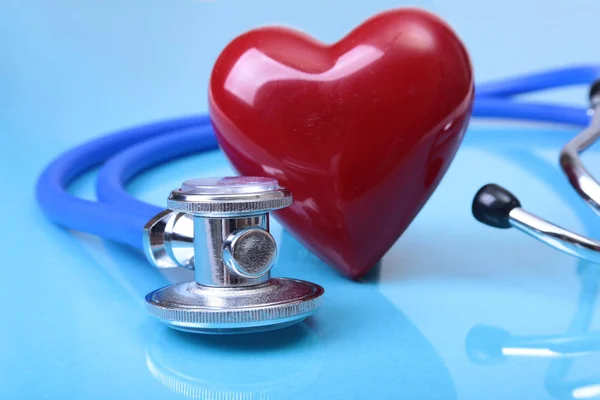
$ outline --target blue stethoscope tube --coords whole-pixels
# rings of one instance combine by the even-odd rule
[[[206,116],[199,123],[193,126],[181,129],[157,136],[133,145],[107,160],[99,172],[97,180],[96,189],[98,200],[103,203],[138,211],[142,215],[153,217],[164,209],[135,198],[126,191],[125,187],[134,177],[151,168],[178,158],[215,149],[218,147],[210,122]],[[156,156],[149,157],[150,153]]]
[[[135,176],[152,167],[190,154],[217,149],[217,144],[208,116],[175,119],[146,125],[125,130],[88,142],[65,153],[48,165],[37,182],[36,192],[39,204],[49,218],[65,228],[89,233],[126,244],[141,249],[143,225],[162,209],[136,199],[128,194],[125,187]],[[487,83],[477,86],[473,117],[528,120],[584,126],[590,121],[585,108],[515,101],[509,97],[534,91],[576,84],[589,84],[600,76],[600,66],[586,66],[560,69]],[[91,201],[79,198],[68,193],[67,188],[77,178],[99,165],[103,165],[98,176],[96,188],[98,201]]]
[[[499,80],[478,85],[476,92],[478,97],[486,97],[503,98],[568,86],[581,85],[590,85],[600,77],[600,65],[594,65],[592,66],[574,66],[554,69],[537,73],[527,74],[512,78]]]
[[[128,201],[121,204],[110,202],[122,189],[129,171],[134,171],[135,167],[129,161],[127,170],[111,170],[115,173],[103,173],[104,179],[98,182],[98,187],[105,188],[102,192],[102,197],[109,201],[92,201],[79,198],[68,193],[67,189],[72,182],[90,170],[104,163],[124,150],[156,138],[167,138],[176,133],[187,132],[191,134],[211,130],[208,116],[183,118],[150,124],[118,132],[86,143],[66,152],[49,164],[38,179],[36,193],[39,204],[50,220],[65,228],[93,234],[101,237],[130,245],[141,250],[143,228],[147,221],[154,216],[159,208],[138,201],[134,207]],[[173,154],[168,151],[148,153],[142,159],[140,166],[145,165],[152,166],[169,160],[164,158]],[[205,135],[204,142],[201,135],[198,141],[191,141],[196,148],[216,148],[216,141],[212,135]],[[178,148],[178,152],[183,153],[188,148]],[[165,150],[172,147],[166,146]]]

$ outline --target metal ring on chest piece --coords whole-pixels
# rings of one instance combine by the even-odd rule
[[[269,211],[286,207],[292,204],[292,195],[274,179],[255,177],[233,177],[229,178],[208,178],[185,181],[180,189],[173,190],[168,200],[168,210],[157,215],[145,227],[145,248],[147,257],[154,266],[165,268],[178,266],[194,270],[194,281],[176,284],[153,291],[146,296],[146,304],[149,312],[163,322],[176,329],[199,333],[244,333],[282,328],[301,321],[319,308],[319,300],[324,291],[321,286],[305,281],[283,278],[270,278],[270,271],[277,258],[277,244],[269,231]]]

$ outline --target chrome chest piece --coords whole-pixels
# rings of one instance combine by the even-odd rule
[[[280,209],[291,205],[292,199],[290,192],[273,179],[257,177],[198,178],[184,182],[181,188],[172,191],[168,199],[168,209],[154,217],[145,227],[144,244],[147,257],[152,264],[160,268],[182,267],[194,270],[194,281],[171,285],[151,292],[146,297],[146,305],[149,312],[163,322],[176,329],[198,333],[240,333],[278,329],[301,321],[318,309],[320,297],[324,292],[321,286],[305,281],[283,278],[270,278],[270,271],[277,259],[277,245],[269,230],[269,211]]]

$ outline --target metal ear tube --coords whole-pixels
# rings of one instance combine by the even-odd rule
[[[494,184],[489,184],[482,187],[475,195],[472,206],[472,213],[477,220],[487,225],[498,228],[509,228],[514,227],[527,234],[558,250],[582,259],[600,263],[600,241],[580,235],[555,225],[536,216],[523,209],[518,199],[506,189]],[[593,210],[600,214],[600,185],[582,163],[579,154],[591,146],[600,136],[600,80],[592,84],[589,97],[590,101],[590,112],[592,116],[589,126],[564,146],[560,155],[560,164],[571,184],[580,196],[591,206]]]
[[[168,210],[157,215],[145,226],[144,245],[147,257],[152,264],[160,268],[182,267],[194,270],[194,281],[172,285],[153,291],[146,296],[146,304],[149,312],[163,322],[176,329],[198,333],[243,333],[281,328],[302,321],[319,307],[320,296],[325,292],[321,286],[305,281],[283,278],[270,278],[270,271],[277,259],[277,245],[269,230],[269,212],[292,205],[292,195],[274,179],[251,177],[198,179],[184,182],[181,188],[172,191],[168,201]]]

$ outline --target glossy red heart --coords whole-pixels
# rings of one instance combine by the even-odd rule
[[[349,277],[358,278],[372,268],[405,230],[431,195],[450,164],[460,144],[470,116],[474,95],[472,69],[467,52],[453,31],[441,20],[427,12],[411,9],[399,9],[380,14],[366,21],[337,43],[327,46],[301,33],[285,28],[261,28],[239,36],[224,49],[214,67],[210,82],[209,101],[211,116],[219,143],[235,167],[242,175],[272,176],[293,192],[294,206],[277,212],[279,219],[301,242],[325,261]]]

